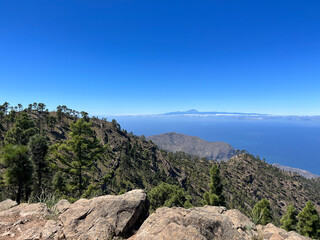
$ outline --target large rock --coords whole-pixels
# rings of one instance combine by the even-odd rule
[[[164,207],[159,209],[145,220],[148,212],[148,205],[145,192],[141,190],[134,190],[119,196],[103,196],[90,199],[81,199],[72,204],[63,199],[54,207],[56,211],[49,211],[45,204],[41,203],[35,204],[21,204],[0,212],[0,240],[10,239],[25,240],[73,240],[78,239],[82,240],[119,239],[128,238],[132,240],[205,240],[217,239],[224,240],[230,239],[245,240],[257,239],[272,240],[310,240],[294,232],[288,232],[271,224],[264,226],[256,226],[244,215],[238,210],[227,210],[223,207],[206,206],[187,209],[174,207],[170,208]],[[8,201],[6,206],[10,207],[12,202]],[[131,236],[136,231],[135,235]]]
[[[195,239],[219,239],[223,240],[236,239],[250,240],[252,236],[248,233],[242,230],[238,230],[229,216],[222,213],[225,211],[221,208],[207,206],[205,207],[193,208],[189,209],[179,208],[169,208],[165,207],[157,209],[142,225],[138,232],[134,236],[129,239],[134,240],[159,240],[172,239],[176,240]],[[233,217],[236,218],[239,214]]]
[[[54,213],[60,213],[58,214],[62,213],[68,209],[71,204],[69,201],[65,199],[60,199],[62,200],[58,200],[60,201],[54,205],[52,209]]]
[[[40,237],[39,233],[47,221],[46,217],[50,214],[45,204],[39,203],[36,204],[22,204],[0,212],[0,240],[7,239],[17,239],[21,240],[26,239],[39,239]]]
[[[11,208],[17,205],[17,202],[10,199],[6,199],[8,200],[5,200],[1,202],[0,203],[0,211],[3,211]]]
[[[254,229],[254,225],[250,220],[248,217],[243,214],[238,210],[237,209],[233,209],[227,211],[223,213],[228,216],[231,221],[233,222],[235,228],[236,227],[238,229],[244,230],[244,231],[250,228],[250,229]]]
[[[263,239],[274,240],[280,240],[284,239],[289,240],[311,240],[310,238],[303,236],[302,236],[295,232],[294,231],[288,232],[283,229],[279,228],[275,226],[271,223],[270,223],[265,226],[259,225],[257,227],[257,233],[258,231],[259,235],[263,237]]]
[[[66,239],[87,239],[85,240],[94,239],[96,240],[101,239],[110,239],[115,236],[127,237],[134,228],[139,226],[146,216],[147,210],[147,206],[146,193],[142,190],[134,190],[119,196],[113,196],[111,195],[94,198],[89,200],[87,199],[81,199],[69,206],[67,210],[62,213],[60,217],[63,227],[63,232]]]

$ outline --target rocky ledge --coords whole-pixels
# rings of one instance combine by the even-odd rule
[[[0,239],[17,239],[21,240],[38,239],[84,239],[88,240],[113,239],[148,240],[159,240],[163,239],[178,240],[195,239],[199,240],[216,239],[241,239],[248,240],[257,239],[280,240],[284,239],[297,240],[310,239],[293,232],[287,232],[270,224],[263,226],[255,226],[247,217],[237,210],[227,210],[223,207],[206,206],[187,209],[161,207],[148,217],[148,205],[146,194],[143,190],[134,190],[125,194],[117,196],[110,195],[98,197],[91,199],[81,199],[72,204],[65,200],[59,201],[51,210],[43,203],[17,205],[11,201],[7,200],[0,203]]]

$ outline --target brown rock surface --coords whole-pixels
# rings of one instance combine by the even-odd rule
[[[231,220],[228,215],[221,214],[218,207],[213,207],[208,206],[204,207],[194,208],[189,209],[179,208],[169,208],[165,207],[157,209],[142,225],[138,232],[130,240],[154,240],[176,239],[174,240],[195,239],[251,239],[250,235],[242,231],[238,231]]]
[[[39,239],[39,231],[42,229],[46,222],[46,216],[48,216],[49,212],[45,204],[38,203],[36,204],[22,204],[1,212],[0,213],[0,240],[7,239],[20,239],[18,240],[27,239]]]
[[[70,205],[71,205],[69,201],[65,199],[61,199],[60,201],[59,199],[59,202],[53,206],[53,211],[57,213],[61,213],[67,210]]]
[[[52,239],[56,240],[93,239],[97,240],[104,239],[124,239],[130,237],[129,240],[197,240],[226,239],[249,240],[253,239],[276,240],[309,240],[309,238],[301,236],[295,232],[288,232],[271,224],[264,226],[255,226],[247,217],[237,210],[227,210],[223,207],[207,206],[187,209],[175,207],[171,208],[163,207],[159,209],[145,220],[148,210],[146,194],[143,190],[133,190],[117,197],[111,195],[98,197],[91,199],[80,199],[72,205],[65,200],[60,201],[55,207],[56,211],[50,212],[44,203],[33,204],[22,204],[0,212],[0,240],[11,239],[23,240],[40,239],[47,240]],[[135,235],[131,236],[136,229]]]
[[[238,210],[237,209],[233,209],[225,212],[223,214],[228,216],[229,218],[233,223],[235,228],[243,230],[245,230],[248,228],[254,228],[254,224],[252,223],[248,217],[243,214]]]
[[[146,193],[142,190],[134,190],[119,196],[113,196],[111,195],[94,198],[89,200],[85,199],[81,199],[69,206],[67,210],[61,214],[60,219],[63,225],[63,233],[67,239],[109,239],[115,236],[127,236],[134,227],[139,225],[139,221],[144,219],[146,212]]]
[[[17,202],[10,199],[6,199],[8,200],[5,200],[1,202],[0,203],[0,211],[3,211],[11,208],[17,205]]]
[[[302,236],[295,232],[294,231],[288,232],[283,229],[279,228],[275,226],[271,223],[270,223],[265,226],[259,225],[257,227],[257,231],[264,239],[273,240],[279,240],[283,239],[290,240],[310,240],[310,238]]]

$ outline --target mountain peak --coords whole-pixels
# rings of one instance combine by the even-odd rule
[[[195,109],[191,109],[184,112],[185,113],[199,113],[199,111]]]

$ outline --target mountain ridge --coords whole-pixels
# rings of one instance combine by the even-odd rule
[[[236,155],[236,150],[229,144],[221,141],[213,142],[209,142],[202,139],[196,136],[192,136],[178,133],[174,132],[170,132],[162,134],[149,136],[147,139],[152,141],[162,149],[172,152],[176,152],[181,151],[194,155],[207,158],[208,160],[223,161],[227,161],[232,157]]]
[[[192,114],[199,115],[217,115],[221,114],[224,115],[243,115],[247,116],[254,115],[263,116],[267,116],[270,114],[252,113],[232,112],[218,111],[207,111],[201,112],[195,109],[189,109],[191,110],[183,111],[179,111],[171,112],[160,114],[161,115],[194,115]]]

